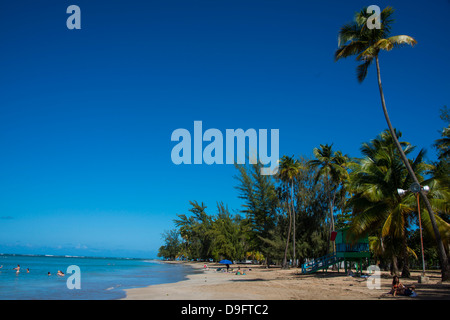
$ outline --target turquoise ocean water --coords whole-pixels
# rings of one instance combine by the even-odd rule
[[[186,275],[193,272],[192,268],[182,265],[166,264],[156,260],[112,258],[75,257],[15,255],[0,254],[0,281],[0,300],[102,300],[119,299],[126,296],[124,289],[147,286],[155,284],[175,282],[185,279]],[[80,267],[81,281],[81,289],[68,289],[67,281],[71,274],[67,273],[67,268],[72,264]],[[58,269],[67,274],[64,278],[56,275]],[[18,264],[21,268],[19,274],[14,269]]]

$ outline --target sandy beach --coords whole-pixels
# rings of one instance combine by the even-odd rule
[[[348,276],[343,271],[339,273],[335,271],[319,272],[309,275],[302,275],[300,269],[292,268],[288,270],[283,270],[279,268],[273,268],[267,269],[262,266],[233,265],[233,272],[227,272],[215,271],[225,266],[217,264],[208,264],[208,269],[204,269],[204,263],[185,263],[199,271],[188,276],[186,280],[174,283],[155,285],[142,288],[135,288],[126,290],[126,299],[133,300],[391,300],[395,299],[410,300],[414,299],[437,300],[450,300],[450,283],[440,283],[440,271],[428,271],[429,283],[418,283],[419,272],[413,271],[411,279],[400,279],[403,284],[416,286],[417,297],[393,296],[388,293],[391,287],[392,279],[388,272],[382,272],[380,289],[368,289],[366,278]],[[246,275],[236,275],[238,266]]]

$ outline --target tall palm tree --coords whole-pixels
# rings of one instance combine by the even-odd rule
[[[323,145],[321,143],[320,148],[313,148],[313,154],[316,159],[310,160],[307,164],[312,168],[319,168],[315,180],[316,183],[321,176],[325,178],[325,187],[327,192],[329,209],[330,225],[330,233],[335,230],[334,211],[336,192],[338,185],[343,181],[344,177],[348,174],[346,170],[346,163],[348,160],[348,156],[344,155],[339,151],[333,152],[332,145],[327,144]],[[334,252],[334,245],[333,250]]]
[[[415,196],[411,193],[404,197],[400,197],[396,191],[401,188],[406,188],[410,182],[410,178],[402,162],[397,149],[389,132],[385,131],[369,143],[364,143],[361,150],[365,157],[359,161],[359,169],[351,173],[351,185],[355,193],[349,202],[353,208],[354,216],[351,226],[352,234],[360,236],[367,233],[378,234],[382,242],[391,246],[387,252],[391,252],[394,268],[394,273],[397,273],[396,262],[398,256],[403,259],[402,277],[410,277],[408,258],[410,250],[407,245],[407,236],[410,218],[417,211]],[[421,150],[414,161],[411,161],[411,165],[419,179],[423,182],[423,174],[432,167],[423,161],[425,151]],[[408,143],[402,142],[405,154],[409,154],[415,149]],[[401,132],[396,132],[397,136],[401,138]]]
[[[280,161],[279,165],[278,176],[283,183],[287,185],[290,190],[290,200],[288,200],[288,205],[289,225],[287,238],[284,256],[283,261],[283,268],[287,268],[287,256],[288,248],[292,226],[293,224],[293,257],[294,265],[296,265],[296,259],[295,236],[296,232],[295,227],[295,219],[294,196],[294,180],[301,170],[301,166],[300,162],[292,157],[287,156],[283,156]]]
[[[327,144],[323,145],[321,143],[320,148],[313,148],[313,154],[316,159],[308,161],[308,165],[312,168],[319,168],[315,179],[317,183],[320,176],[325,177],[325,185],[328,196],[329,205],[330,223],[330,227],[331,231],[334,231],[333,204],[333,200],[331,194],[331,186],[332,172],[334,171],[333,158],[332,144],[330,145]]]
[[[338,48],[335,53],[335,61],[351,56],[356,56],[356,60],[362,63],[357,68],[357,76],[359,83],[363,82],[367,75],[368,69],[373,62],[376,63],[378,83],[383,112],[391,134],[405,166],[413,182],[419,183],[408,161],[396,136],[387,111],[381,80],[379,60],[379,54],[381,50],[389,51],[396,47],[407,45],[414,46],[417,42],[412,36],[404,35],[390,36],[393,21],[392,16],[395,10],[391,7],[386,7],[380,14],[380,28],[369,29],[367,25],[368,20],[372,13],[367,13],[367,8],[364,8],[355,14],[355,21],[346,24],[339,30],[339,37]],[[431,205],[424,191],[419,191],[422,197],[430,216],[437,243],[442,272],[442,280],[450,280],[450,265],[443,244]]]
[[[348,186],[349,176],[349,171],[353,163],[349,156],[347,154],[343,154],[339,150],[334,153],[333,160],[335,164],[335,170],[332,171],[333,174],[332,179],[337,184],[335,185],[340,186],[340,189],[336,191],[336,199],[338,207],[343,212],[348,195],[349,190]]]

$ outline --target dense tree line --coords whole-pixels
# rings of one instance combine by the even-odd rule
[[[300,171],[294,178],[290,190],[295,190],[291,193],[285,187],[280,176],[261,175],[261,164],[247,165],[237,165],[236,186],[242,205],[238,213],[232,215],[226,205],[218,202],[214,213],[207,213],[207,208],[205,204],[194,201],[190,202],[190,214],[178,214],[174,222],[176,228],[162,234],[165,244],[159,248],[159,256],[170,259],[182,257],[188,259],[213,259],[218,260],[224,258],[235,260],[244,260],[248,259],[269,265],[273,263],[281,263],[284,257],[286,241],[289,234],[287,227],[289,219],[286,209],[291,204],[292,212],[296,217],[296,239],[297,244],[296,251],[298,258],[302,260],[308,257],[324,255],[327,250],[327,220],[324,214],[327,204],[327,200],[322,186],[323,182],[321,178],[316,178],[316,170],[310,169]],[[289,241],[287,261],[293,258],[292,251],[294,244]],[[298,160],[306,169],[308,161],[303,158]],[[289,204],[288,199],[292,194],[296,198]]]

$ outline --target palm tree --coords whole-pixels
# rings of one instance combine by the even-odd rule
[[[380,28],[368,29],[367,24],[368,19],[372,14],[367,12],[367,8],[364,8],[355,14],[355,21],[346,24],[339,30],[339,37],[338,48],[335,53],[335,61],[347,57],[356,55],[356,60],[362,63],[357,68],[357,76],[359,83],[363,82],[367,75],[369,66],[375,61],[376,65],[379,90],[383,112],[390,131],[403,162],[407,169],[409,175],[414,183],[419,183],[419,182],[404,153],[393,128],[387,110],[381,80],[379,60],[379,54],[381,50],[389,51],[396,47],[407,45],[413,46],[417,43],[415,39],[407,35],[390,36],[393,21],[392,16],[395,10],[391,7],[386,7],[380,14]],[[436,222],[431,205],[424,191],[419,191],[422,197],[430,216],[437,243],[440,263],[441,263],[443,281],[450,279],[450,266]]]
[[[332,171],[333,174],[332,179],[337,184],[335,185],[340,186],[340,189],[335,191],[337,196],[336,199],[338,208],[341,210],[341,215],[343,213],[350,189],[348,187],[349,175],[349,171],[353,164],[353,163],[349,156],[345,154],[345,155],[339,150],[334,153],[333,160],[336,169]]]
[[[294,189],[294,181],[295,177],[300,173],[301,167],[300,163],[292,157],[287,156],[283,156],[280,161],[278,175],[279,178],[283,183],[287,185],[290,190],[290,200],[288,200],[288,204],[289,225],[287,238],[284,256],[283,261],[283,268],[287,268],[287,254],[291,231],[293,226],[293,257],[294,265],[296,265],[296,260],[295,237],[296,233],[295,226],[295,219],[294,196],[293,197]]]
[[[402,277],[410,277],[408,258],[410,250],[407,245],[407,236],[410,218],[417,211],[415,196],[411,193],[401,198],[395,190],[409,186],[410,180],[389,131],[385,131],[369,143],[364,143],[361,150],[365,157],[360,160],[359,169],[352,172],[350,181],[355,193],[349,202],[353,208],[354,216],[351,226],[352,234],[357,236],[369,233],[376,234],[380,239],[380,243],[384,243],[391,255],[394,267],[393,272],[397,274],[396,260],[399,255],[403,260]],[[411,165],[419,179],[423,182],[423,174],[432,167],[423,161],[425,153],[422,149],[414,161],[411,161]],[[408,143],[402,142],[405,154],[409,154],[415,149]],[[397,136],[401,138],[401,132],[396,132]]]
[[[438,149],[439,153],[439,159],[442,160],[446,158],[450,158],[450,125],[442,130],[442,138],[438,139],[435,144],[435,147]]]
[[[438,151],[439,161],[435,162],[432,168],[429,172],[430,178],[423,183],[430,187],[430,192],[428,195],[435,211],[440,214],[436,216],[436,220],[444,245],[447,249],[448,254],[450,251],[450,225],[448,215],[450,215],[450,144],[450,125],[442,130],[442,138],[436,141],[435,146]],[[429,215],[425,212],[423,216],[423,225],[425,229],[432,229],[431,222]]]
[[[328,196],[329,205],[330,223],[330,229],[334,232],[333,204],[333,200],[331,196],[331,179],[332,171],[334,171],[334,168],[332,160],[333,156],[332,145],[327,144],[323,145],[321,143],[320,148],[313,148],[313,154],[316,159],[308,161],[308,165],[312,168],[316,168],[319,167],[316,177],[315,181],[317,182],[320,176],[325,176],[325,185]]]
[[[450,252],[450,225],[448,216],[450,215],[450,162],[441,160],[437,162],[429,172],[430,178],[423,183],[431,187],[428,196],[433,207],[440,215],[436,215],[436,222],[443,240],[444,247],[447,248],[447,252]],[[430,215],[425,211],[422,215],[422,224],[425,230],[429,232],[433,237],[433,229],[431,223]]]
[[[321,143],[320,148],[314,148],[313,153],[316,159],[308,161],[308,165],[312,168],[319,168],[315,180],[316,184],[320,176],[325,177],[325,187],[328,195],[328,199],[330,220],[330,233],[335,230],[334,215],[335,198],[337,189],[340,183],[343,182],[348,174],[346,167],[348,160],[348,156],[339,151],[333,152],[332,149],[332,145],[327,144],[323,145]]]

